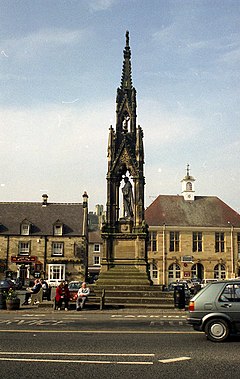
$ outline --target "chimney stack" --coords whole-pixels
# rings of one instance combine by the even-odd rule
[[[47,194],[43,194],[42,197],[42,206],[47,206],[48,195]]]

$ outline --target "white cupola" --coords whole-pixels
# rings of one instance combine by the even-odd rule
[[[186,175],[181,181],[182,185],[182,194],[183,196],[185,201],[194,201],[195,194],[194,183],[195,180],[194,177],[190,176],[190,171],[189,164],[187,164]]]

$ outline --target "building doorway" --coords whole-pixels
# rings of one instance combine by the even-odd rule
[[[19,277],[23,286],[25,285],[26,280],[28,277],[28,266],[24,265],[21,265],[19,268]]]
[[[195,278],[201,280],[204,278],[204,267],[201,263],[197,263],[193,265],[191,270],[192,276],[192,278]]]

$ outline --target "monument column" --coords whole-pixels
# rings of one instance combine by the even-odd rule
[[[106,274],[109,273],[109,278],[117,269],[129,270],[129,277],[134,272],[139,272],[139,284],[149,283],[148,276],[148,268],[146,244],[147,234],[147,229],[144,218],[144,188],[145,182],[143,165],[144,165],[143,133],[140,126],[136,127],[136,110],[137,106],[136,97],[136,91],[132,84],[131,61],[131,52],[129,44],[129,33],[127,30],[126,35],[126,45],[123,52],[124,57],[122,70],[121,85],[117,90],[116,103],[116,125],[115,129],[111,126],[109,131],[108,146],[107,198],[107,213],[106,222],[102,228],[102,236],[104,243],[104,247],[101,272],[98,282],[107,278]]]

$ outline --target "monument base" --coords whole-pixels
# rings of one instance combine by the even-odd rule
[[[120,219],[116,226],[115,232],[109,231],[105,227],[103,228],[102,237],[104,241],[103,250],[103,256],[99,278],[95,284],[103,286],[114,285],[150,285],[150,281],[149,277],[146,247],[147,232],[145,227],[138,228],[137,232],[133,227],[133,221],[130,219]]]

